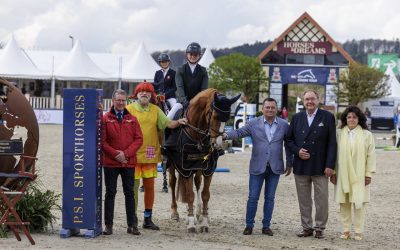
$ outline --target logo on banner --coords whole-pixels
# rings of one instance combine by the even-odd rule
[[[332,68],[331,68],[329,72],[328,79],[327,78],[327,83],[337,83],[337,77],[336,70]]]
[[[332,46],[330,43],[326,42],[312,42],[292,41],[282,41],[277,44],[277,50],[279,54],[302,54],[323,55],[328,55],[332,53]]]
[[[381,68],[380,67],[381,62],[380,58],[372,58],[371,61],[371,67],[377,69]]]
[[[297,81],[297,82],[304,83],[317,83],[318,81],[315,75],[313,74],[312,69],[308,69],[301,71],[295,75],[291,75],[291,79],[293,79]]]
[[[281,78],[280,69],[279,67],[274,67],[272,77],[272,82],[281,82]]]

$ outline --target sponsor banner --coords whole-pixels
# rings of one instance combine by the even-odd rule
[[[302,84],[319,84],[323,85],[330,84],[334,84],[338,82],[338,68],[322,67],[307,67],[301,66],[297,67],[291,66],[274,66],[270,72],[270,80],[272,83],[293,84],[297,83]]]
[[[391,66],[395,75],[399,73],[399,68],[400,60],[397,54],[368,54],[368,67],[377,69],[385,73],[388,66]]]
[[[63,181],[62,224],[63,229],[60,234],[65,236],[67,230],[71,230],[75,232],[80,229],[87,229],[86,236],[93,237],[100,234],[102,230],[102,177],[101,154],[101,124],[102,112],[101,108],[102,98],[102,90],[88,89],[64,89],[64,111],[63,115],[64,119],[63,132]]]
[[[325,105],[336,105],[337,103],[337,97],[335,93],[335,86],[333,85],[326,85],[325,103]]]
[[[395,111],[394,104],[395,104],[394,100],[386,100],[382,99],[382,100],[374,100],[371,106],[371,117],[374,118],[380,118],[393,119],[394,115],[394,109]]]
[[[42,110],[34,110],[37,120],[39,124],[63,124],[63,110],[44,110],[40,109]]]
[[[332,54],[332,46],[330,43],[326,42],[306,42],[286,41],[282,41],[277,44],[277,50],[279,54],[302,54],[323,55],[328,55]]]

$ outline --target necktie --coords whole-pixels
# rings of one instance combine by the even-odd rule
[[[123,117],[123,113],[122,112],[118,112],[117,115],[118,120],[121,121],[122,121]]]

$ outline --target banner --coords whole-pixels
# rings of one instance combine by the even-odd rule
[[[79,233],[81,229],[86,229],[85,237],[90,238],[94,237],[102,233],[102,177],[101,154],[101,125],[102,111],[101,107],[102,99],[102,90],[90,89],[64,89],[63,158],[63,176],[62,229],[59,234],[63,238]]]
[[[322,67],[286,66],[273,66],[271,71],[269,76],[272,83],[291,84],[319,84],[323,85],[330,84],[334,84],[338,82],[338,68]]]
[[[37,120],[39,124],[63,124],[63,110],[45,109],[35,109],[34,112],[36,116]]]
[[[368,67],[377,69],[385,73],[388,66],[392,66],[394,74],[399,74],[399,62],[400,64],[399,58],[397,54],[368,54]]]

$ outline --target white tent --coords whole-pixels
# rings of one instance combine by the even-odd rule
[[[74,46],[63,63],[55,70],[54,77],[59,80],[66,80],[75,81],[73,80],[82,81],[115,81],[118,79],[106,73],[98,67],[83,49],[81,44],[79,40],[77,40],[74,45]]]
[[[208,69],[211,64],[215,61],[215,59],[211,51],[211,49],[206,48],[206,49],[200,61],[199,60],[199,64],[207,68]]]
[[[50,72],[43,72],[39,70],[33,62],[24,51],[20,48],[12,34],[4,49],[1,50],[0,55],[0,76],[11,78],[39,79],[50,79],[51,77]]]
[[[113,76],[121,77],[122,81],[136,82],[140,82],[145,80],[153,83],[155,72],[160,69],[160,68],[146,49],[143,41],[139,46],[132,59],[127,62],[122,68],[122,75],[120,76],[117,74]]]
[[[400,83],[397,79],[393,71],[393,66],[389,65],[388,66],[386,70],[385,75],[387,75],[389,76],[389,80],[391,93],[388,97],[395,97],[400,98]]]

